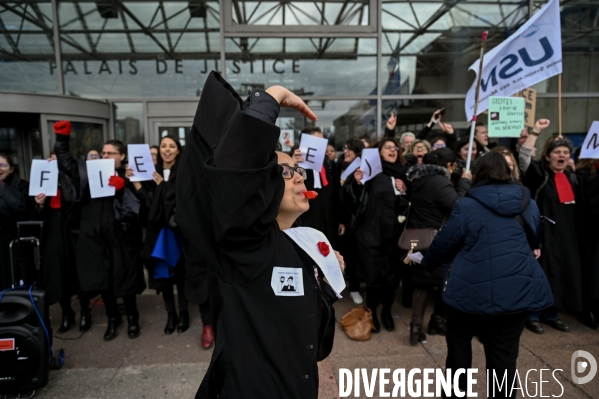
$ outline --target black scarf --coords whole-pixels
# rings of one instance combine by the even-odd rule
[[[383,174],[396,178],[398,178],[402,177],[405,173],[403,167],[398,163],[390,163],[381,159]]]

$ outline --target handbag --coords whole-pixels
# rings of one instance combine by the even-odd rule
[[[416,252],[422,252],[428,249],[431,245],[435,237],[440,229],[428,228],[417,228],[415,229],[405,228],[400,237],[398,243],[399,248],[408,251],[403,260],[405,264],[411,264],[412,262],[409,258],[410,255]],[[409,204],[406,220],[406,226],[408,225],[410,209],[411,209],[411,201]],[[440,228],[443,227],[446,218],[444,218]]]
[[[370,340],[373,327],[372,318],[372,311],[361,304],[347,313],[341,318],[340,322],[345,332],[351,340],[364,341]]]

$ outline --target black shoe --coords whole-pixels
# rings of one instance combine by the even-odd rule
[[[117,335],[117,327],[121,325],[122,323],[122,319],[120,315],[117,317],[108,319],[108,325],[103,339],[106,341],[110,341],[116,337]]]
[[[525,323],[526,328],[527,328],[531,331],[537,334],[543,334],[545,331],[541,324],[540,325],[539,321],[533,320],[526,320]]]
[[[168,314],[167,323],[164,329],[164,332],[167,336],[171,334],[175,331],[178,320],[179,322],[176,311],[172,310],[174,311],[169,311]]]
[[[559,320],[544,320],[543,322],[560,331],[565,332],[570,332],[570,327],[558,319]]]
[[[597,321],[593,312],[591,311],[583,311],[579,317],[580,322],[586,326],[592,329],[596,329],[599,327],[599,323]]]
[[[92,323],[91,313],[89,310],[85,312],[81,311],[81,317],[79,329],[80,332],[84,332],[88,331],[91,327]]]
[[[426,343],[426,336],[424,332],[422,330],[422,325],[415,325],[411,324],[410,327],[410,343],[412,346],[416,346],[419,342],[424,343]]]
[[[434,335],[438,334],[444,336],[446,335],[446,320],[444,317],[437,315],[432,314],[428,326],[428,334],[430,335]]]
[[[381,329],[380,323],[375,309],[372,312],[372,318],[373,326],[372,333],[379,333]]]
[[[388,310],[383,309],[382,313],[381,314],[381,319],[384,329],[390,332],[395,330],[395,325],[390,309]]]
[[[68,331],[71,327],[71,325],[75,323],[75,314],[76,313],[72,312],[70,314],[64,315],[63,313],[62,321],[61,325],[57,331],[57,333],[63,333]]]
[[[179,316],[179,323],[177,327],[177,329],[178,333],[182,333],[186,331],[189,327],[189,314],[188,310],[184,310],[186,311],[180,311]]]
[[[138,337],[140,333],[139,320],[139,314],[138,313],[131,315],[127,315],[128,327],[127,332],[129,339],[133,339]]]

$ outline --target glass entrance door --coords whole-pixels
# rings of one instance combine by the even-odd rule
[[[0,113],[0,153],[1,153],[11,158],[15,165],[15,173],[21,178],[28,181],[31,162],[34,158],[42,158],[42,142],[40,128],[40,115],[27,113]]]
[[[180,120],[167,120],[152,120],[151,123],[153,126],[153,130],[155,134],[156,144],[158,144],[161,138],[167,135],[177,137],[183,147],[186,143],[186,136],[189,132],[193,123],[193,119],[182,119]]]

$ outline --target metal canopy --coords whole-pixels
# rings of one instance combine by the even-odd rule
[[[62,60],[177,59],[219,59],[221,49],[221,19],[224,26],[225,52],[252,59],[271,58],[354,58],[365,54],[376,55],[376,48],[371,53],[365,50],[359,39],[377,37],[378,2],[374,0],[348,0],[314,1],[304,0],[258,1],[221,0],[224,8],[222,14],[218,2],[205,0],[173,1],[72,0],[58,2],[59,36]],[[446,67],[453,59],[476,54],[480,35],[483,30],[489,30],[489,48],[500,43],[527,20],[529,13],[528,2],[537,12],[547,1],[479,0],[391,0],[382,2],[382,26],[381,47],[383,57],[416,56],[419,68],[433,74]],[[52,9],[51,1],[0,1],[0,57],[5,61],[55,61]],[[562,0],[562,32],[564,52],[593,52],[599,45],[599,2],[587,0]]]

